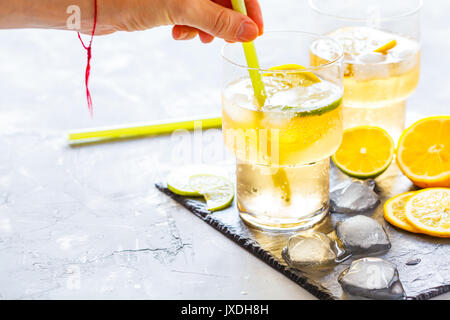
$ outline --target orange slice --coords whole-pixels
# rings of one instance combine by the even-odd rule
[[[405,215],[408,222],[424,233],[434,236],[448,238],[450,237],[450,188],[432,188],[419,191],[408,200],[405,205]]]
[[[416,233],[422,232],[409,223],[406,217],[405,212],[405,203],[417,192],[408,192],[396,196],[390,199],[385,203],[384,208],[384,218],[391,224],[401,229],[411,232]]]
[[[431,187],[450,187],[450,116],[436,116],[420,120],[404,131],[399,141],[397,153],[397,162],[401,170],[413,183],[422,188]]]

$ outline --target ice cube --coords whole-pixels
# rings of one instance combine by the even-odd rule
[[[368,180],[365,180],[362,182],[374,191],[376,187],[376,183],[375,180],[371,179],[366,179]]]
[[[379,258],[364,258],[352,262],[351,266],[342,272],[338,280],[344,291],[352,295],[372,299],[381,299],[390,300],[405,299],[406,295],[400,280],[396,266],[390,262]]]
[[[336,229],[336,233],[339,239],[346,250],[354,255],[364,254],[365,255],[381,253],[391,249],[391,244],[387,235],[383,227],[374,219],[362,215],[358,215],[337,223]]]
[[[336,46],[335,42],[329,39],[323,38],[321,38],[312,43],[311,48],[311,52],[322,59],[328,61],[332,61],[338,58],[340,53],[338,48],[340,47]]]
[[[365,81],[379,79],[385,79],[390,77],[391,69],[390,64],[386,63],[380,63],[374,64],[372,63],[368,64],[360,62],[362,63],[357,63],[353,64],[353,76],[355,80],[360,81]]]
[[[301,269],[307,267],[314,267],[330,265],[336,260],[336,254],[332,248],[332,242],[330,238],[324,234],[319,232],[305,232],[293,236],[289,239],[287,245],[283,251],[283,257],[290,267]]]
[[[418,265],[421,261],[421,259],[419,258],[415,259],[413,259],[406,262],[405,264],[408,266],[413,266]]]
[[[330,199],[331,211],[337,213],[357,213],[366,211],[375,208],[379,203],[379,197],[374,191],[375,185],[373,180],[362,181],[356,180],[347,180],[336,186],[332,191],[330,195]]]
[[[364,64],[374,64],[384,62],[386,61],[386,56],[380,53],[372,52],[367,52],[369,53],[365,53],[359,56],[359,61]]]

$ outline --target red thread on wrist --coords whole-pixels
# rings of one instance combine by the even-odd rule
[[[86,46],[81,37],[80,33],[78,31],[78,37],[81,42],[82,45],[87,52],[87,63],[85,75],[85,80],[86,92],[88,108],[91,115],[92,117],[93,115],[93,109],[92,100],[89,88],[89,80],[91,67],[90,64],[92,56],[92,46],[93,38],[95,33],[97,21],[97,0],[94,0],[94,20],[92,32],[90,41],[88,46]]]

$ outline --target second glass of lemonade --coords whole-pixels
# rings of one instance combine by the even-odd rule
[[[342,66],[343,50],[337,42],[329,38],[303,32],[269,32],[256,40],[255,44],[259,57],[260,68],[248,68],[241,44],[227,44],[223,49],[225,83],[222,95],[223,107],[223,133],[226,146],[236,155],[236,170],[237,204],[242,219],[250,225],[264,229],[279,230],[306,229],[321,221],[328,212],[329,204],[329,158],[339,147],[342,137],[342,99],[343,95],[342,76]],[[311,65],[311,49],[318,45],[325,46],[331,59],[323,63],[314,60]],[[256,97],[251,78],[256,76],[257,80],[259,75],[264,85]]]
[[[420,10],[423,0],[347,0],[310,0],[310,6],[313,10],[315,27],[318,31],[339,41],[344,48],[344,127],[348,128],[363,125],[379,126],[386,130],[394,139],[398,139],[404,128],[406,100],[414,91],[418,85],[420,66]],[[326,51],[316,50],[313,54],[313,58],[319,61],[330,59]]]

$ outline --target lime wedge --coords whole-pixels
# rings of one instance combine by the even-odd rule
[[[189,180],[190,188],[196,192],[200,193],[205,198],[208,210],[212,212],[221,210],[230,206],[233,200],[234,196],[234,186],[231,181],[224,177],[208,174],[198,174],[190,177]]]

